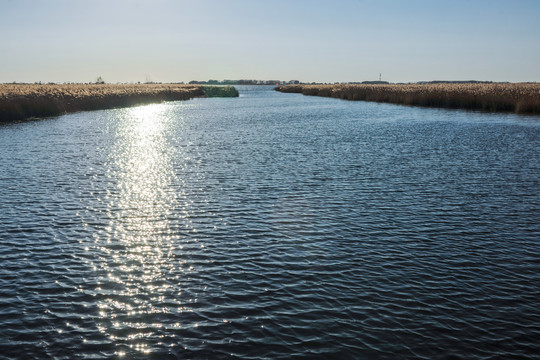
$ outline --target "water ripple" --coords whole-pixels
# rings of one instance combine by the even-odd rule
[[[540,351],[537,340],[540,333],[540,258],[538,249],[540,202],[540,123],[519,116],[404,107],[281,94],[257,87],[245,87],[239,99],[200,99],[184,102],[68,115],[45,121],[0,126],[0,352],[0,359],[24,358],[85,359],[119,358],[194,359],[335,359],[534,358]]]

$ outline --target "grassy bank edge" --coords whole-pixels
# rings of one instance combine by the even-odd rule
[[[197,85],[162,84],[113,85],[105,84],[100,85],[90,84],[86,85],[80,84],[51,85],[17,84],[0,84],[0,123],[26,120],[26,119],[56,116],[68,113],[116,108],[121,108],[172,101],[188,100],[199,97],[238,97],[238,92],[233,86],[212,86],[210,90],[203,86]]]
[[[491,83],[489,84],[414,84],[392,85],[366,85],[362,84],[348,85],[343,84],[329,85],[288,85],[276,87],[276,90],[285,93],[300,93],[306,95],[337,98],[347,100],[382,102],[404,105],[475,110],[479,110],[495,112],[512,112],[522,114],[540,114],[540,84],[521,83],[519,84]]]

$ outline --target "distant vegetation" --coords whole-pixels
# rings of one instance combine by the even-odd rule
[[[123,107],[167,101],[182,100],[207,96],[199,85],[185,85],[163,84],[120,85],[98,84],[88,85],[76,84],[54,85],[24,84],[0,84],[0,122],[4,121],[21,120],[33,117],[39,117],[54,116],[71,112]]]
[[[105,83],[104,79],[100,76],[99,75],[96,79],[95,84],[105,84]]]
[[[280,80],[212,80],[202,81],[194,80],[189,82],[189,84],[212,85],[275,85],[299,84],[300,82],[297,80],[282,81]]]
[[[239,94],[236,88],[232,86],[201,86],[202,90],[207,97],[237,97],[240,95]]]
[[[285,93],[301,93],[305,95],[309,95],[338,98],[348,100],[357,100],[383,102],[398,104],[450,108],[473,109],[491,111],[503,111],[521,113],[540,114],[540,83],[492,83],[470,82],[457,83],[443,82],[435,82],[422,84],[378,85],[359,84],[355,85],[338,84],[334,85],[294,85],[280,86],[275,89]]]

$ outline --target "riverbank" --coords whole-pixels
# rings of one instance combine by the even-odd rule
[[[446,83],[444,84],[414,84],[392,85],[371,85],[361,84],[347,85],[343,84],[329,85],[294,85],[280,86],[275,89],[285,93],[300,93],[307,95],[338,98],[348,100],[358,100],[393,103],[394,104],[477,110],[512,112],[526,114],[540,114],[540,83],[519,83],[515,84],[501,83],[473,84],[458,84]]]
[[[65,84],[61,85],[13,84],[0,84],[0,122],[14,121],[37,117],[57,116],[66,113],[124,107],[169,101],[186,100],[198,97],[205,97],[224,96],[231,97],[238,96],[238,92],[232,87],[208,87],[197,85],[169,84]]]

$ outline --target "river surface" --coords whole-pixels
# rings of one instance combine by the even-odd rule
[[[0,125],[0,359],[399,359],[483,359],[540,358],[540,117],[420,108],[283,94],[266,87],[240,87],[241,98],[191,100],[130,108],[77,113],[37,121]]]

